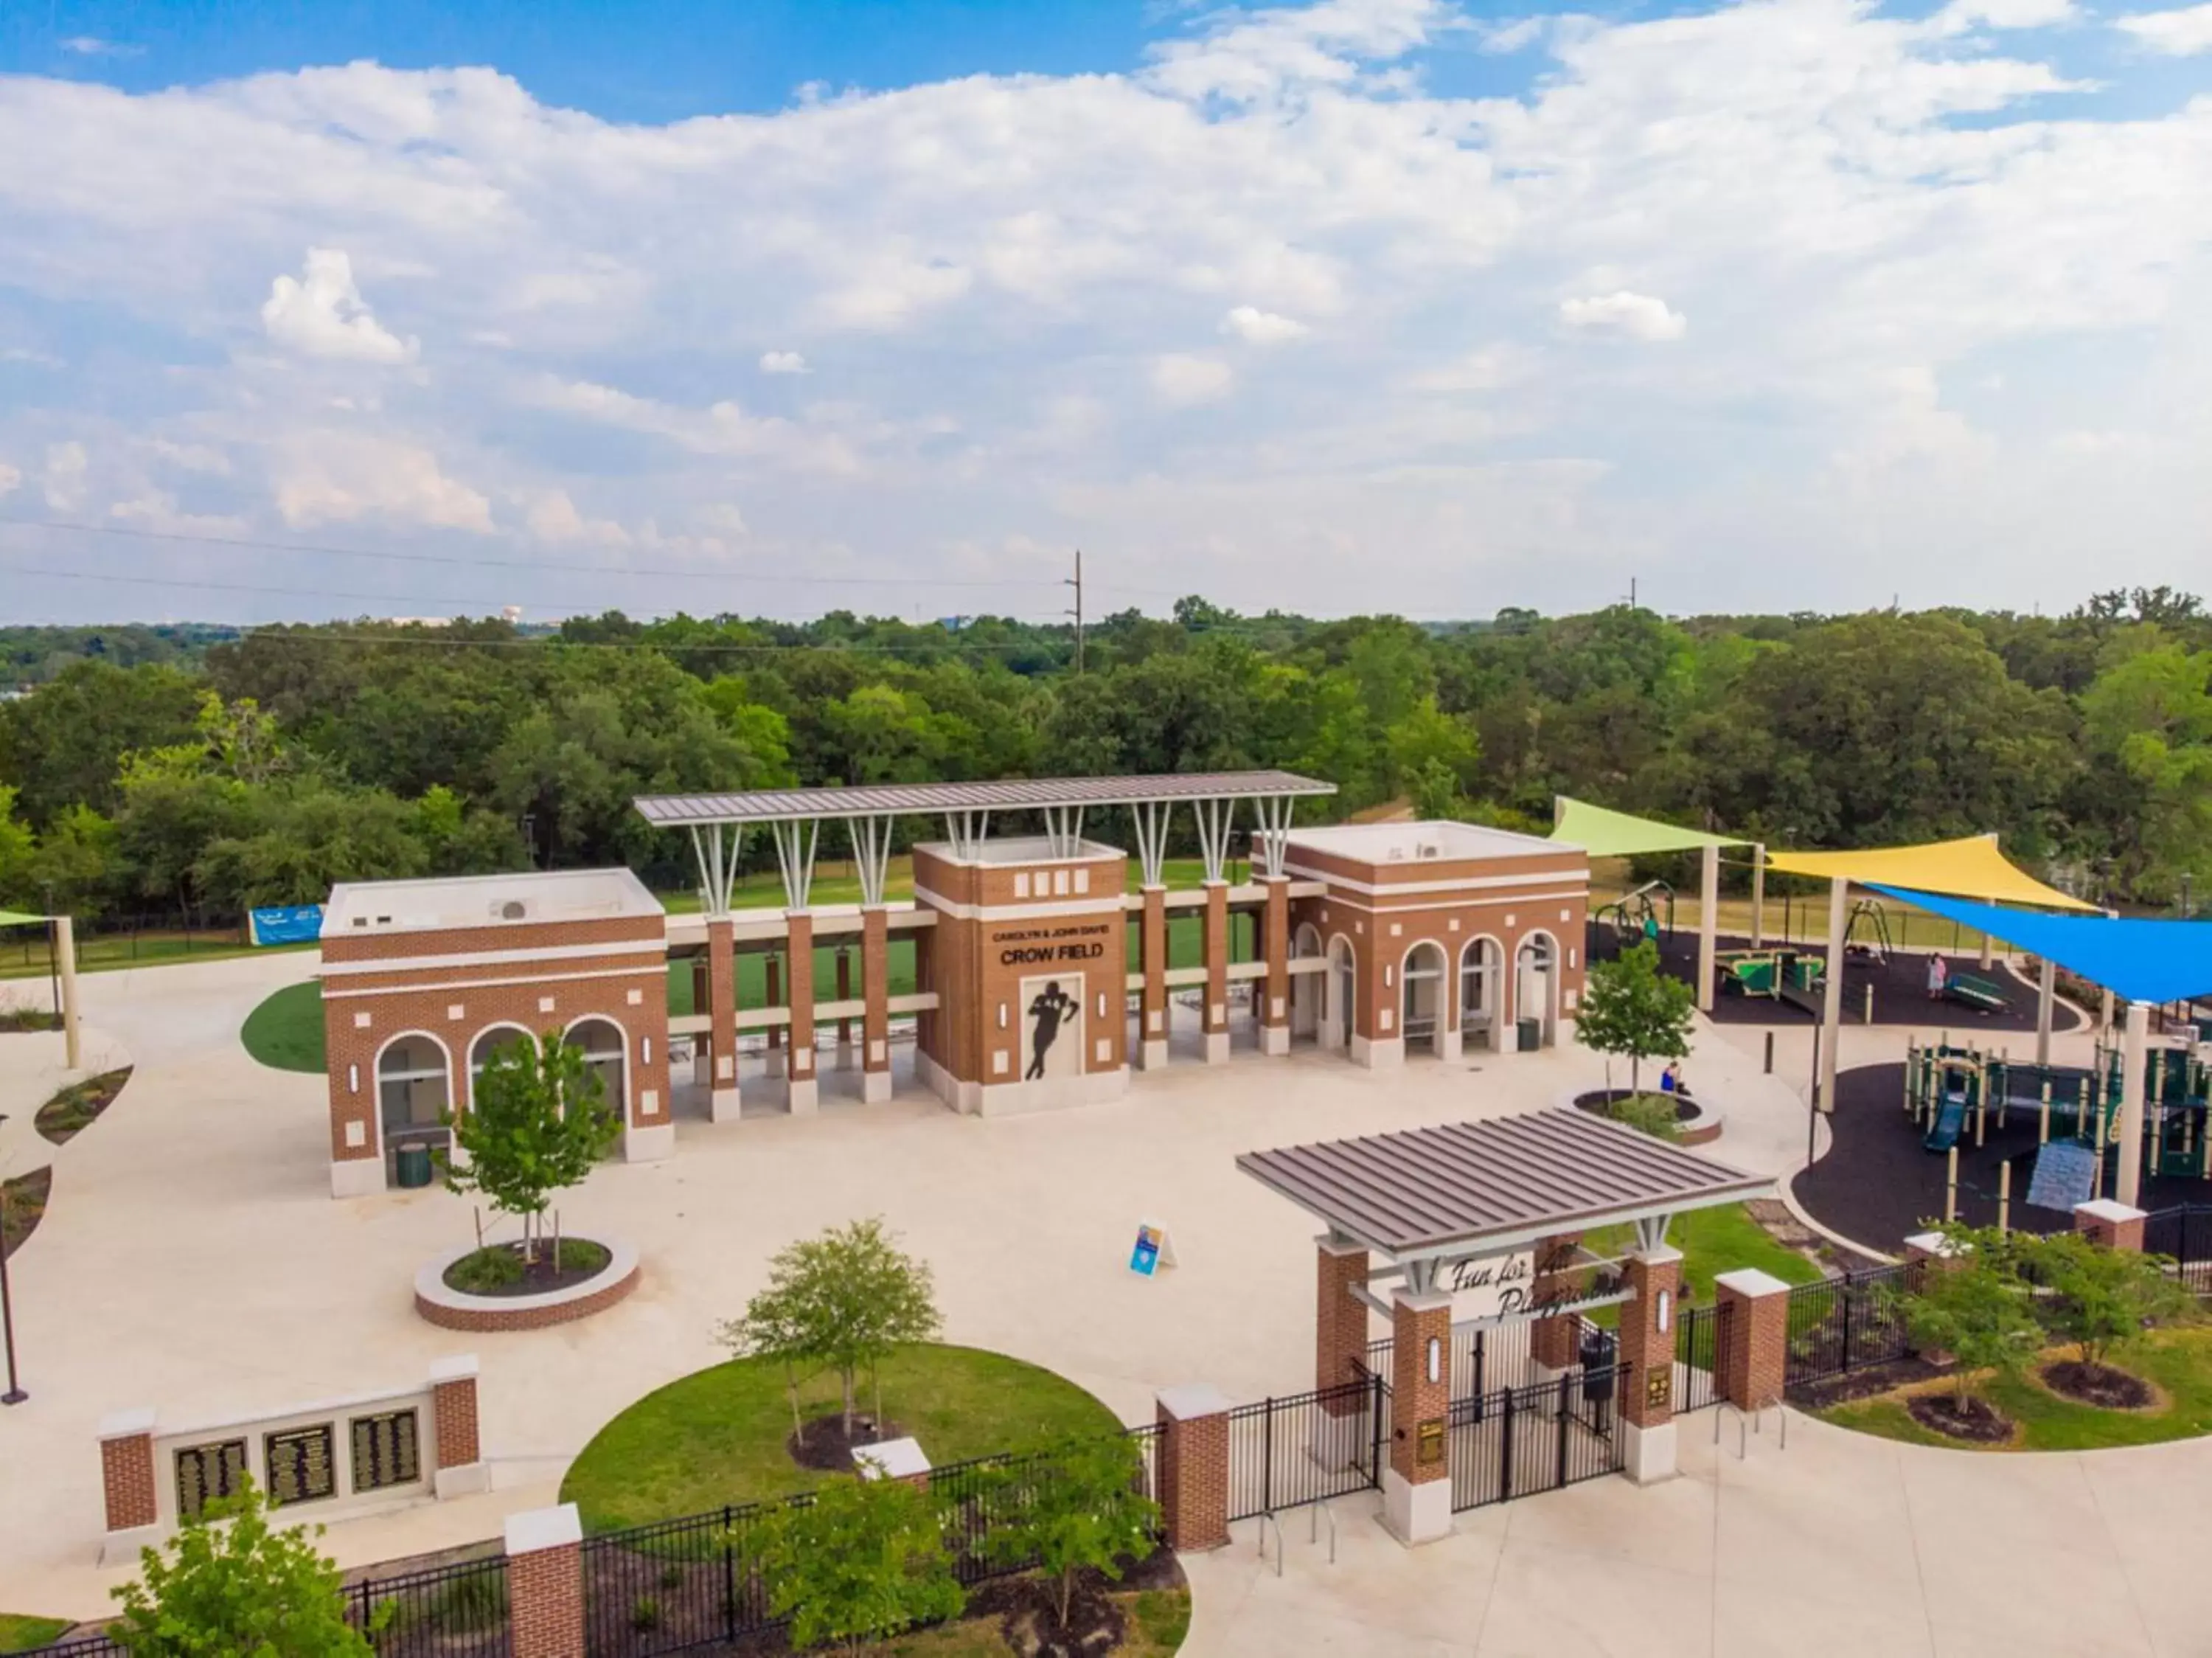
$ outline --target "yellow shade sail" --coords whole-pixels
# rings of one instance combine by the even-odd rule
[[[1993,834],[1915,845],[1840,852],[1769,851],[1768,868],[1793,875],[1896,887],[1943,895],[2045,908],[2097,912],[2096,906],[2073,898],[2033,878],[2005,859]]]

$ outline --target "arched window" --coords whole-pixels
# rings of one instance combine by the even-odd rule
[[[1444,1020],[1443,996],[1446,960],[1442,948],[1432,942],[1425,941],[1415,944],[1407,950],[1401,965],[1401,1029],[1409,1050],[1417,1043],[1428,1043],[1433,1047]]]
[[[1535,1022],[1537,1045],[1548,1045],[1555,1038],[1558,945],[1547,933],[1535,932],[1523,938],[1516,954],[1516,1013],[1521,1023]]]
[[[493,1025],[479,1033],[470,1047],[470,1070],[471,1077],[481,1073],[495,1052],[519,1041],[535,1045],[534,1034],[520,1027],[513,1025]]]
[[[599,1076],[602,1084],[602,1103],[619,1118],[627,1112],[626,1074],[626,1038],[621,1028],[611,1021],[602,1017],[591,1017],[578,1021],[566,1032],[567,1041],[583,1049],[587,1067]]]
[[[1331,937],[1328,950],[1329,964],[1326,976],[1328,990],[1323,1022],[1326,1045],[1334,1047],[1346,1047],[1357,1027],[1354,1014],[1357,990],[1357,966],[1352,945],[1342,934]]]
[[[1486,936],[1469,941],[1462,952],[1460,984],[1462,1039],[1486,1042],[1494,1050],[1498,1045],[1498,1022],[1502,1016],[1503,953],[1498,940]]]
[[[405,1144],[445,1144],[450,1134],[441,1120],[451,1103],[451,1068],[446,1048],[434,1036],[412,1032],[392,1039],[380,1052],[376,1064],[380,1128],[388,1178],[398,1150]]]

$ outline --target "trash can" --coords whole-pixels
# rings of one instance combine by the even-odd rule
[[[1618,1349],[1611,1335],[1601,1328],[1593,1327],[1583,1332],[1577,1356],[1584,1372],[1583,1397],[1586,1403],[1595,1405],[1610,1402],[1613,1393],[1614,1381],[1613,1367]]]
[[[432,1182],[433,1165],[429,1147],[426,1144],[416,1143],[400,1146],[396,1151],[396,1178],[398,1187],[410,1189],[426,1187]]]
[[[1534,1018],[1522,1018],[1516,1022],[1516,1051],[1530,1051],[1537,1048],[1540,1042],[1540,1021]]]

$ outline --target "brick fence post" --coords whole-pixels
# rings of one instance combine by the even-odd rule
[[[1673,1417],[1673,1391],[1681,1252],[1664,1246],[1632,1254],[1626,1263],[1626,1280],[1632,1298],[1620,1306],[1620,1354],[1626,1368],[1620,1381],[1626,1472],[1634,1482],[1642,1485],[1673,1477],[1677,1472],[1676,1434]]]
[[[580,1511],[574,1503],[509,1515],[505,1528],[508,1592],[509,1651],[512,1658],[585,1658],[585,1614]]]
[[[106,1521],[101,1564],[135,1563],[140,1549],[158,1541],[161,1534],[153,1444],[156,1413],[151,1409],[135,1409],[106,1416],[99,1424]]]
[[[2143,1252],[2146,1211],[2111,1199],[2098,1199],[2075,1205],[2073,1211],[2075,1229],[2098,1246],[2115,1250],[2138,1253]]]
[[[1443,1293],[1413,1294],[1401,1289],[1393,1295],[1393,1354],[1389,1463],[1382,1476],[1384,1526],[1402,1543],[1413,1546],[1450,1534],[1453,1515],[1448,1450],[1451,1373],[1450,1295]]]
[[[1715,1368],[1719,1397],[1748,1412],[1783,1399],[1786,1378],[1790,1285],[1759,1269],[1745,1268],[1717,1276]]]
[[[454,1356],[433,1363],[428,1375],[433,1397],[434,1451],[434,1493],[440,1498],[488,1490],[488,1469],[482,1458],[477,1386],[478,1362],[475,1354]]]
[[[1156,1418],[1161,1429],[1158,1450],[1158,1494],[1167,1543],[1176,1551],[1207,1550],[1227,1545],[1230,1497],[1230,1401],[1218,1388],[1207,1384],[1191,1384],[1164,1390],[1156,1395]]]

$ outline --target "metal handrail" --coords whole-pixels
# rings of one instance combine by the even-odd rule
[[[1266,1538],[1268,1527],[1272,1525],[1274,1528],[1278,1545],[1276,1557],[1276,1574],[1279,1579],[1282,1576],[1285,1547],[1282,1530],[1277,1515],[1271,1509],[1260,1515],[1259,1551],[1263,1565],[1266,1560]]]
[[[1334,1565],[1337,1557],[1338,1528],[1332,1503],[1324,1500],[1310,1506],[1310,1543],[1317,1543],[1320,1521],[1325,1513],[1328,1523],[1329,1563]]]

